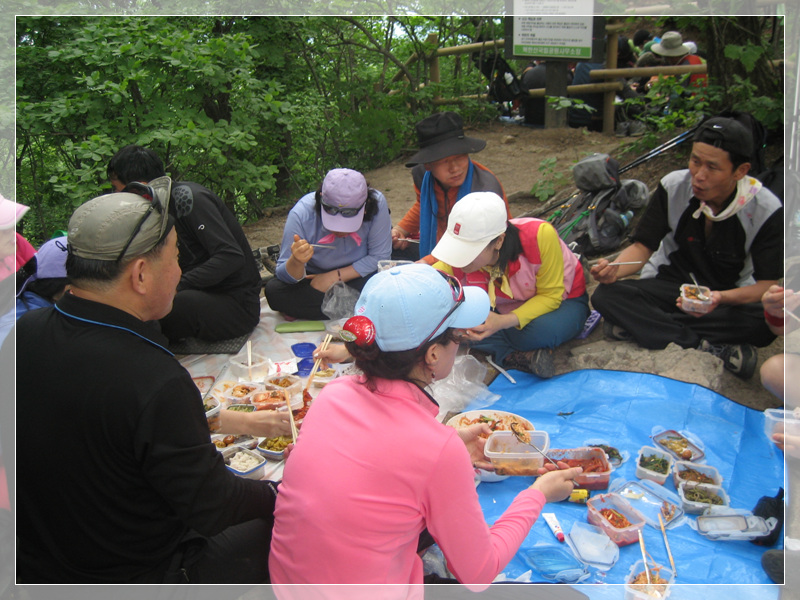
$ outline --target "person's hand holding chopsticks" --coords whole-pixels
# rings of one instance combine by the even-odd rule
[[[322,347],[322,343],[313,352],[312,357],[316,360],[321,358],[321,363],[327,367],[331,365],[331,364],[344,362],[351,358],[351,356],[344,344],[329,344],[324,350]]]

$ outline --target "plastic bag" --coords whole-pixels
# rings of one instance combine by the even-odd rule
[[[447,377],[431,384],[431,394],[438,402],[442,416],[452,412],[458,413],[467,410],[474,410],[489,407],[501,397],[489,391],[488,387],[483,383],[488,369],[473,356],[469,355],[462,355],[456,357],[452,370]]]
[[[353,316],[356,303],[361,292],[340,281],[330,287],[326,292],[321,305],[321,311],[330,319],[336,320],[348,318]]]

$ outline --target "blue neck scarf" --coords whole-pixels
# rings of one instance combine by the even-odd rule
[[[430,171],[426,171],[423,177],[420,193],[420,258],[428,256],[436,245],[438,205],[434,189],[435,179]],[[471,191],[474,166],[470,159],[466,177],[457,194],[456,202]]]

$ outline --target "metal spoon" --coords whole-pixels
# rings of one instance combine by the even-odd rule
[[[557,463],[548,456],[540,449],[534,444],[530,440],[530,435],[517,430],[518,423],[512,422],[510,425],[511,430],[518,441],[532,447],[544,457],[548,461],[552,464],[556,466],[557,469],[560,468]]]
[[[692,280],[697,288],[697,296],[699,300],[705,302],[711,299],[700,291],[700,285],[697,280],[694,274],[690,272],[689,274]]]

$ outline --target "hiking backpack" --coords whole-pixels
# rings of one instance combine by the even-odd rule
[[[647,185],[637,180],[619,180],[619,161],[606,154],[593,154],[578,162],[573,168],[573,178],[578,190],[548,218],[566,244],[572,248],[575,253],[589,257],[602,255],[611,252],[620,246],[628,233],[633,212],[647,203],[649,192]]]

